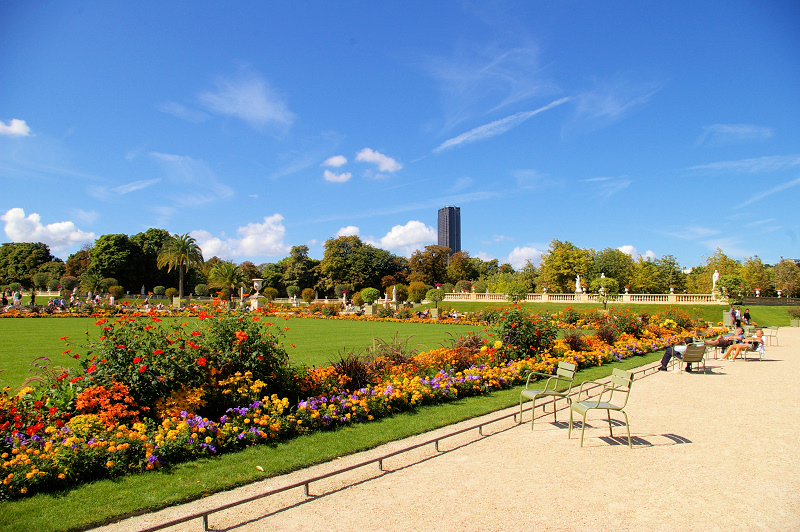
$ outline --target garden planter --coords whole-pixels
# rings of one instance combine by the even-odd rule
[[[800,327],[800,319],[794,319],[790,320],[790,325],[793,327]]]
[[[376,311],[376,305],[372,304],[373,305],[365,305],[364,307],[365,315],[370,316],[374,316]]]
[[[440,312],[438,308],[433,308],[435,309],[430,309],[430,317],[433,318],[439,318]]]

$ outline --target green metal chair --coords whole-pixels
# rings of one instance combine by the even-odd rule
[[[581,447],[583,446],[584,435],[586,423],[586,417],[589,410],[606,410],[611,437],[613,438],[613,429],[610,416],[612,410],[621,412],[625,417],[625,422],[628,434],[629,447],[632,447],[628,417],[624,410],[626,406],[634,377],[632,372],[618,369],[614,369],[609,383],[603,383],[595,381],[586,381],[582,383],[575,400],[570,401],[570,418],[568,435],[570,439],[573,425],[573,412],[576,412],[582,416]],[[597,385],[603,388],[596,397],[582,401],[580,399],[585,386],[590,384]],[[610,403],[617,396],[618,404]]]
[[[705,355],[708,346],[702,345],[691,344],[687,346],[682,359],[674,357],[670,360],[671,364],[670,369],[672,369],[676,363],[682,373],[683,363],[687,364],[692,363],[698,366],[702,365],[704,375],[706,372]]]
[[[530,372],[527,378],[525,388],[521,393],[520,398],[520,416],[518,424],[522,424],[522,415],[523,401],[529,398],[532,402],[532,416],[531,429],[533,430],[535,414],[536,399],[546,397],[553,397],[554,411],[554,420],[557,421],[556,414],[557,409],[555,402],[559,397],[564,398],[569,402],[570,400],[568,396],[571,391],[577,366],[568,362],[562,361],[558,363],[556,374],[552,375],[535,372]],[[543,387],[530,388],[532,378],[546,378]],[[567,385],[566,389],[559,390],[558,388]],[[537,379],[534,383],[539,382]]]

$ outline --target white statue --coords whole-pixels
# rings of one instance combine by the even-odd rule
[[[583,291],[581,289],[580,277],[578,274],[576,277],[575,288],[576,286],[575,293]]]
[[[716,285],[719,279],[720,275],[718,271],[719,270],[715,270],[712,276],[712,293],[715,293],[716,289]]]
[[[392,297],[392,301],[396,302],[397,300],[397,292],[396,287],[397,286],[393,287]]]
[[[603,273],[601,273],[601,278],[605,278],[605,274]]]

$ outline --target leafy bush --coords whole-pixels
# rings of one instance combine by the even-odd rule
[[[558,330],[556,323],[548,313],[543,311],[536,314],[531,314],[523,310],[519,306],[502,308],[500,320],[493,327],[493,332],[502,343],[502,352],[505,357],[512,360],[522,358],[539,357],[551,347],[556,338]]]
[[[428,286],[421,282],[416,281],[411,283],[408,288],[408,299],[415,303],[420,303],[426,296],[428,290]]]
[[[194,293],[198,296],[202,296],[205,297],[209,295],[210,291],[207,285],[202,283],[197,285],[196,284]]]
[[[116,278],[112,278],[108,277],[110,278],[103,278],[100,283],[103,289],[103,290],[108,291],[108,290],[111,286],[115,286],[119,285],[119,283]]]
[[[470,292],[472,287],[472,283],[467,280],[461,280],[456,283],[454,287],[454,291],[459,293],[462,292]]]
[[[153,289],[153,293],[160,296],[165,294],[166,288],[163,286],[158,285],[160,286],[155,286]]]
[[[313,289],[309,288],[305,288],[307,289],[303,289],[301,293],[301,297],[303,301],[310,304],[311,303],[316,299],[316,293]]]
[[[113,285],[108,288],[108,293],[112,296],[117,300],[121,300],[124,295],[124,290],[122,286],[117,285]]]
[[[33,286],[36,288],[45,288],[50,278],[49,274],[46,272],[36,272],[32,277]]]
[[[476,293],[486,293],[488,290],[488,284],[483,280],[477,280],[473,285],[474,289]]]
[[[426,293],[425,297],[428,301],[432,301],[435,303],[435,307],[438,308],[438,303],[444,299],[445,292],[441,289],[434,288],[430,290]]]
[[[295,297],[301,294],[301,290],[300,287],[293,285],[286,287],[287,293],[289,297]]]
[[[609,345],[613,345],[618,338],[619,332],[613,324],[609,323],[605,323],[599,327],[596,331],[595,337],[601,340]]]
[[[166,289],[164,294],[169,298],[171,298],[175,297],[179,295],[179,290],[176,288],[171,287]]]
[[[446,293],[452,293],[453,291],[454,286],[452,283],[446,282],[440,287],[443,292]]]
[[[364,288],[360,293],[362,299],[365,304],[370,305],[374,303],[380,296],[380,292],[375,288]]]
[[[76,277],[67,275],[60,278],[60,284],[63,289],[68,290],[72,290],[78,286],[79,281]]]
[[[568,306],[568,307],[559,313],[559,318],[567,324],[571,325],[575,325],[580,320],[581,316],[580,312],[572,306]]]
[[[58,290],[59,286],[60,286],[59,279],[55,278],[49,278],[47,282],[47,289],[52,291],[57,290]]]
[[[396,300],[399,302],[403,302],[408,301],[408,287],[402,284],[397,284],[392,287],[396,295]]]
[[[266,287],[262,289],[261,293],[267,302],[270,302],[276,299],[279,295],[278,290],[273,287]]]
[[[583,351],[587,349],[588,345],[584,338],[583,334],[577,330],[570,330],[563,333],[563,339],[571,351]]]
[[[352,297],[351,301],[353,305],[361,306],[364,305],[364,300],[362,295],[361,292],[355,292]]]
[[[394,316],[394,312],[393,309],[385,305],[378,307],[376,315],[380,318],[389,318]]]
[[[791,308],[787,309],[787,312],[791,319],[800,319],[800,308]]]
[[[512,282],[507,285],[507,291],[506,296],[511,302],[516,303],[527,298],[528,291],[527,287],[523,284],[519,282]]]

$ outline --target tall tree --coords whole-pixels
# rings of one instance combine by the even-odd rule
[[[323,259],[319,262],[320,279],[318,286],[329,293],[334,290],[337,285],[347,285],[357,292],[364,288],[376,288],[381,287],[381,279],[388,275],[396,275],[403,269],[404,263],[403,259],[394,255],[387,251],[364,243],[356,236],[343,236],[325,241],[325,251]]]
[[[159,253],[157,263],[158,268],[164,268],[166,265],[168,273],[173,269],[177,269],[179,273],[179,297],[183,299],[184,293],[184,272],[190,268],[196,266],[202,266],[203,262],[202,252],[195,239],[188,234],[180,235],[172,235],[169,239],[165,241]]]
[[[582,284],[588,285],[587,275],[591,266],[590,255],[587,250],[578,248],[570,242],[553,239],[550,244],[547,252],[542,255],[542,262],[540,268],[540,284],[547,286],[549,291],[554,293],[561,292],[574,292],[576,276],[580,276]]]
[[[772,290],[772,285],[770,272],[770,268],[762,262],[758,256],[744,257],[741,271],[741,275],[750,288],[752,293],[757,287],[762,295],[768,295]]]
[[[297,286],[301,288],[313,288],[313,283],[311,277],[311,271],[313,267],[313,261],[308,257],[309,247],[304,245],[299,246],[292,246],[290,254],[283,262],[283,268],[282,282],[284,287],[293,286]]]
[[[0,282],[4,285],[17,282],[26,287],[32,286],[32,278],[41,266],[54,260],[47,245],[42,242],[36,243],[3,243],[0,247]]]
[[[410,272],[409,277],[410,281],[422,282],[428,285],[443,284],[448,281],[447,274],[447,268],[450,248],[436,245],[425,246],[424,251],[415,251],[409,259],[408,263]]]
[[[782,260],[773,268],[774,276],[774,285],[776,290],[782,290],[781,297],[796,297],[800,295],[800,267],[792,260]]]
[[[91,264],[91,260],[89,254],[89,250],[91,249],[91,245],[87,243],[82,246],[80,250],[70,255],[65,264],[65,275],[80,278],[88,269]]]
[[[135,244],[140,250],[142,259],[139,270],[140,270],[139,284],[145,286],[145,290],[151,290],[156,286],[175,286],[178,281],[178,277],[177,272],[165,272],[158,267],[158,257],[161,249],[166,241],[170,239],[170,233],[163,229],[151,228],[143,232],[138,233],[130,238],[131,242]],[[134,293],[139,291],[137,286],[132,286],[128,288]]]
[[[134,244],[126,234],[106,234],[97,239],[89,252],[91,263],[88,271],[101,278],[116,278],[121,285],[129,290],[136,289],[136,284],[141,278],[142,255],[139,247]]]
[[[233,263],[228,261],[218,261],[209,273],[208,277],[208,281],[211,286],[221,288],[226,292],[226,299],[230,299],[236,292],[238,288],[244,286],[246,280],[243,272],[240,267]]]
[[[461,280],[467,280],[471,281],[477,279],[477,272],[468,252],[464,251],[459,251],[450,256],[449,262],[446,268],[448,281],[454,284]]]
[[[632,292],[645,294],[652,293],[659,293],[662,288],[662,282],[659,277],[658,267],[650,260],[640,255],[637,261],[634,268],[630,283]]]
[[[607,248],[594,254],[595,269],[597,272],[598,277],[604,273],[607,278],[615,279],[621,287],[630,284],[634,268],[635,262],[631,255],[625,253],[618,249],[611,248]]]

